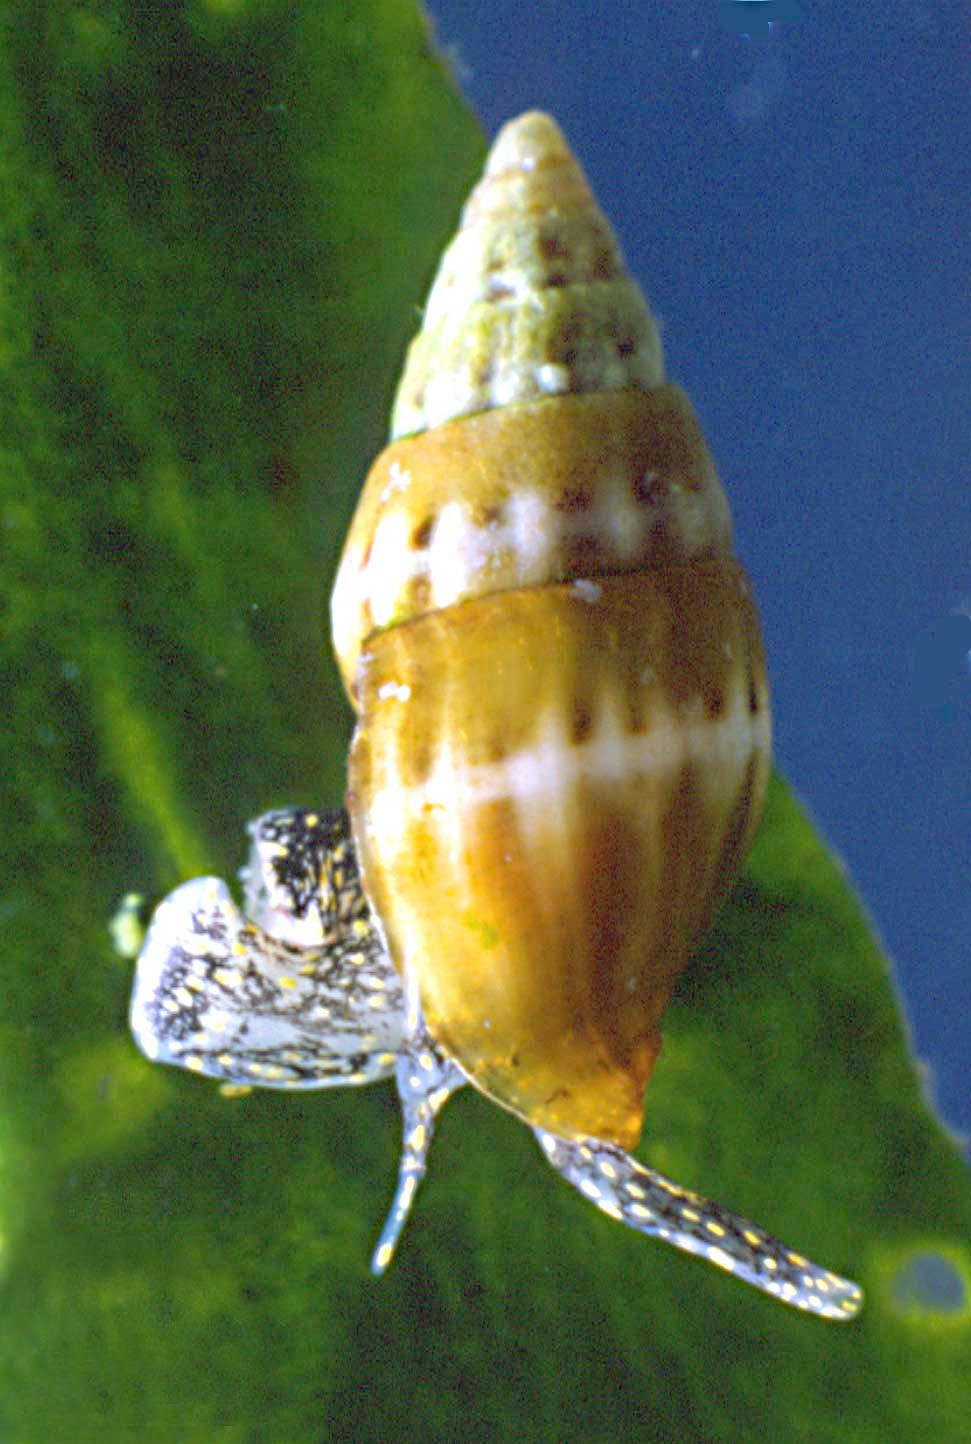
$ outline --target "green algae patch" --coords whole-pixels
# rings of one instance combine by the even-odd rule
[[[212,1083],[148,1064],[126,1033],[130,973],[107,928],[126,892],[157,898],[193,872],[231,876],[243,860],[245,820],[274,805],[339,803],[349,720],[325,637],[325,601],[360,479],[384,438],[395,375],[436,259],[485,150],[482,138],[444,73],[423,17],[405,0],[326,4],[149,0],[136,6],[11,7],[0,43],[0,574],[5,753],[0,779],[4,888],[0,903],[0,1435],[6,1443],[268,1444],[409,1439],[926,1441],[960,1438],[971,1414],[969,1170],[923,1097],[884,960],[844,876],[779,778],[749,864],[669,1009],[640,1155],[864,1285],[865,1312],[848,1326],[805,1317],[600,1215],[546,1168],[527,1129],[467,1090],[446,1108],[427,1177],[391,1271],[375,1283],[367,1264],[392,1191],[400,1139],[391,1087],[224,1098]]]
[[[170,1091],[165,1076],[157,1077],[158,1070],[146,1071],[138,1055],[133,1053],[128,1040],[121,1036],[111,1036],[67,1050],[53,1070],[53,1083],[60,1093],[63,1109],[63,1122],[57,1147],[63,1163],[94,1156],[98,1151],[113,1151],[143,1130],[148,1120],[166,1104]]]

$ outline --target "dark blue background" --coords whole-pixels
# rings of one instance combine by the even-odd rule
[[[971,1134],[971,666],[971,621],[971,310],[971,8],[954,4],[799,3],[800,15],[749,39],[722,26],[719,1],[639,8],[626,0],[482,0],[430,0],[440,43],[453,58],[459,82],[491,135],[507,117],[533,106],[553,112],[580,158],[664,329],[667,367],[697,405],[731,497],[740,547],[761,601],[770,656],[778,761],[847,865],[875,920],[903,991],[917,1055],[931,1067],[933,1096],[949,1125]]]

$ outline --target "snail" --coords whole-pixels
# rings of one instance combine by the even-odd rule
[[[715,1204],[659,1175],[629,1155],[641,1135],[644,1091],[660,1047],[660,1021],[678,977],[733,881],[759,821],[770,765],[769,707],[758,613],[733,547],[729,508],[689,399],[665,380],[657,327],[577,163],[550,117],[531,111],[501,130],[435,278],[394,402],[390,442],[368,474],[338,570],[332,598],[333,647],[358,720],[349,755],[346,812],[274,811],[254,821],[242,912],[219,878],[190,880],[159,905],[138,959],[129,1021],[144,1054],[233,1084],[297,1090],[396,1078],[405,1129],[398,1185],[371,1267],[386,1269],[424,1169],[437,1112],[467,1082],[530,1125],[550,1165],[611,1217],[704,1258],[787,1303],[833,1320],[853,1317],[862,1291]]]

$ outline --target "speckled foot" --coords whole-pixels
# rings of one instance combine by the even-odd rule
[[[397,1186],[389,1214],[372,1257],[371,1268],[374,1274],[383,1274],[391,1260],[397,1241],[408,1215],[417,1188],[426,1170],[428,1153],[433,1135],[435,1118],[451,1094],[468,1082],[460,1070],[440,1052],[419,1023],[411,1038],[403,1045],[396,1072],[403,1119],[403,1141]]]
[[[645,1234],[655,1236],[677,1248],[697,1255],[793,1307],[838,1321],[853,1318],[862,1307],[863,1295],[858,1285],[812,1263],[752,1223],[738,1217],[720,1205],[674,1183],[635,1160],[618,1147],[591,1139],[576,1144],[541,1129],[533,1130],[551,1166],[606,1214]]]

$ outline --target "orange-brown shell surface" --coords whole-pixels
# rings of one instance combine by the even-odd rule
[[[747,583],[735,563],[716,561],[579,583],[516,590],[471,601],[382,633],[363,657],[359,677],[362,718],[349,759],[349,800],[363,875],[392,952],[407,976],[416,977],[429,1030],[478,1087],[529,1120],[565,1137],[592,1136],[630,1147],[640,1134],[643,1090],[660,1044],[658,1024],[679,971],[733,878],[760,811],[768,771],[769,729],[761,643]]]
[[[631,1147],[640,1133],[643,1091],[660,1043],[659,1022],[679,972],[735,875],[758,821],[769,765],[769,710],[758,621],[746,579],[734,557],[728,505],[691,404],[664,376],[656,327],[582,173],[550,117],[531,112],[503,128],[441,265],[399,387],[390,444],[371,469],[346,544],[332,598],[334,648],[359,719],[350,757],[348,800],[364,885],[399,969],[418,994],[430,1034],[479,1088],[532,1123],[568,1139],[591,1136]]]
[[[333,597],[332,622],[335,649],[347,687],[351,691],[361,645],[376,632],[476,596],[509,588],[635,570],[733,552],[729,506],[689,400],[677,387],[665,383],[650,391],[631,390],[567,395],[484,411],[391,444],[381,453],[368,475],[344,550]]]

